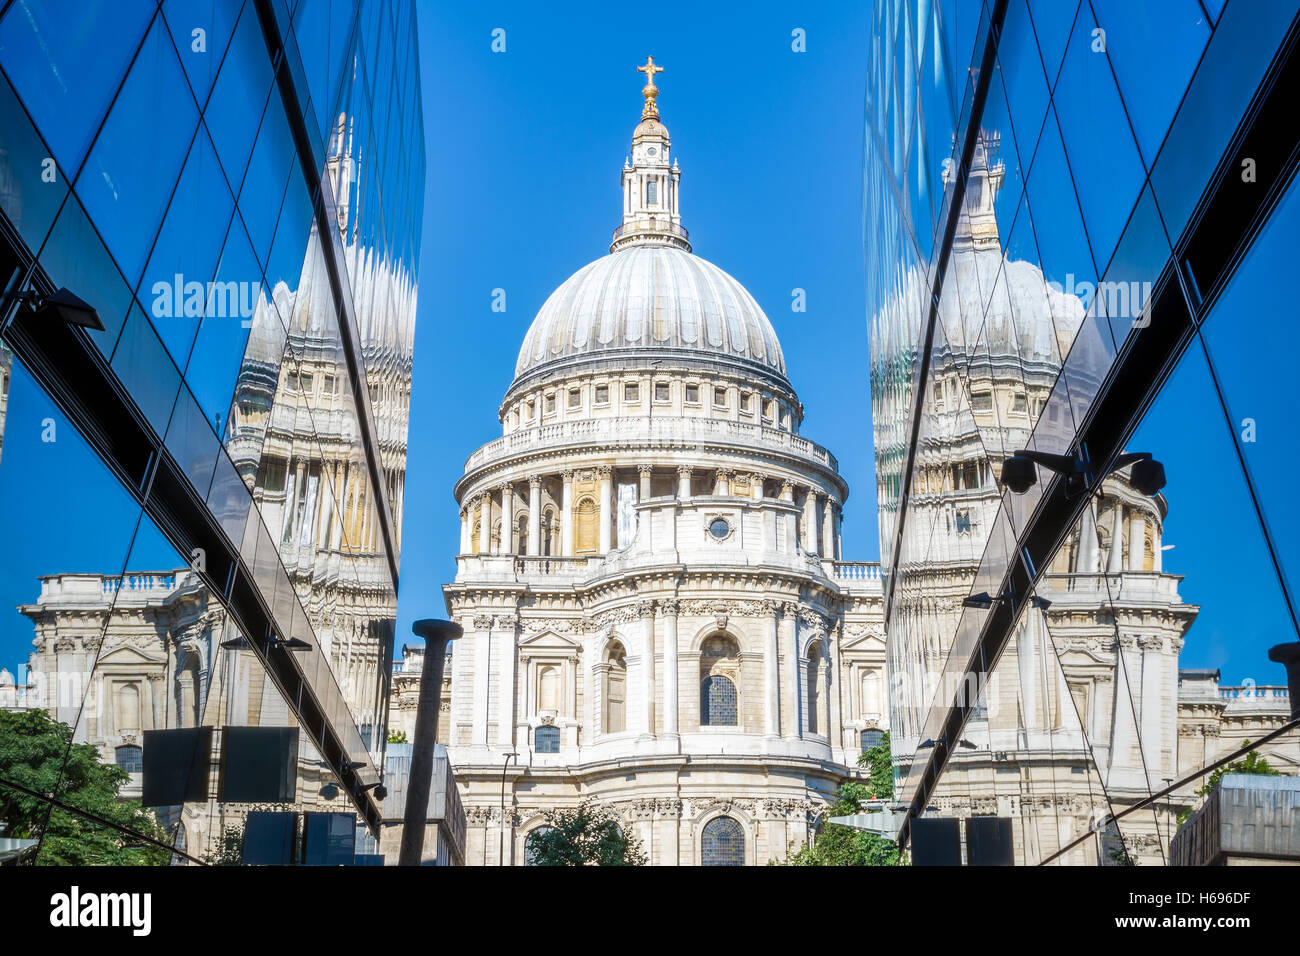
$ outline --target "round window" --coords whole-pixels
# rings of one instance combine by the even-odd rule
[[[655,156],[657,153],[657,149],[654,147],[650,147],[647,151],[649,156]]]
[[[720,518],[716,518],[710,524],[708,529],[710,534],[715,538],[720,540],[728,536],[731,530],[728,522],[724,519]]]

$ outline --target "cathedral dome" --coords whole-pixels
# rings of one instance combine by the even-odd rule
[[[667,359],[701,359],[743,366],[785,383],[785,363],[775,331],[760,307],[740,283],[717,266],[677,247],[655,244],[631,245],[588,264],[559,286],[544,303],[525,337],[516,366],[517,380],[536,370],[617,357],[623,363],[642,364],[660,356]]]

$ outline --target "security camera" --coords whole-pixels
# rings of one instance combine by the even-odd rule
[[[1015,455],[1003,461],[1001,473],[1001,482],[1015,494],[1023,494],[1036,483],[1036,470],[1034,462],[1028,458],[1020,455]]]
[[[374,794],[375,798],[381,801],[387,797],[388,793],[387,788],[381,784],[374,789]]]
[[[1154,496],[1166,485],[1166,478],[1163,466],[1160,462],[1153,459],[1148,458],[1134,463],[1130,475],[1130,481],[1134,488],[1145,495]]]

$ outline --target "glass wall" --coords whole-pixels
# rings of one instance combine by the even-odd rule
[[[1142,810],[1116,815],[1288,718],[1284,672],[1267,658],[1267,647],[1297,638],[1289,512],[1280,498],[1291,441],[1278,421],[1286,375],[1261,374],[1258,324],[1282,316],[1280,244],[1300,227],[1283,202],[1210,310],[1168,264],[1196,226],[1194,211],[1293,24],[1299,4],[1229,0],[1220,10],[1189,0],[906,4],[879,0],[868,71],[864,195],[873,403],[897,793],[905,804],[922,792],[939,815],[997,814],[1014,818],[1017,862],[1163,862],[1179,811],[1196,803],[1197,780]],[[1024,572],[1034,591],[1014,620],[998,619],[1041,520],[1048,470],[1022,495],[1001,485],[1002,462],[1020,449],[1071,455],[1115,374],[1144,341],[1157,296],[1169,294],[1203,322],[1150,408],[1129,407],[1127,451],[1149,452],[1164,465],[1169,485],[1153,496],[1128,466],[1097,483],[1058,546]],[[1295,733],[1271,742],[1265,756],[1288,773],[1300,770]],[[947,768],[933,785],[925,776],[937,748]],[[970,713],[959,739],[950,739],[955,708]],[[988,643],[994,627],[1005,630],[1006,641]]]
[[[294,808],[374,810],[364,783],[381,779],[399,559],[424,167],[415,10],[411,0],[195,3],[190,0],[13,0],[0,17],[0,198],[5,334],[0,412],[0,521],[23,547],[6,549],[0,584],[12,613],[0,633],[0,652],[14,671],[13,710],[44,711],[107,762],[128,769],[124,795],[139,797],[138,749],[149,730],[200,725],[300,727]],[[148,817],[171,844],[197,858],[220,852],[226,829],[239,829],[247,805],[217,803],[221,733],[217,733],[211,802],[160,809]],[[64,287],[94,309],[102,328],[76,331],[71,354],[47,354],[32,322],[51,318],[37,295]],[[120,429],[95,419],[95,394],[112,394],[127,412]],[[265,630],[244,634],[248,607],[265,616]],[[187,546],[197,539],[217,541],[216,554]]]

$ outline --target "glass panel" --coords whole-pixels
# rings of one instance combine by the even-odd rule
[[[106,331],[87,330],[92,340],[105,355],[111,355],[128,310],[133,304],[133,295],[75,197],[69,196],[41,254],[41,263],[55,287],[64,286],[95,308]]]
[[[1300,575],[1300,518],[1293,499],[1296,427],[1290,411],[1293,376],[1288,369],[1284,350],[1269,355],[1267,343],[1275,345],[1289,341],[1292,334],[1289,282],[1283,281],[1294,269],[1294,239],[1300,232],[1300,190],[1293,184],[1240,266],[1204,324],[1202,333],[1212,366],[1227,407],[1229,436],[1233,439],[1238,453],[1244,458],[1291,595],[1293,608]],[[1243,339],[1242,328],[1249,327],[1250,336]]]
[[[162,7],[163,16],[170,30],[196,100],[201,104],[205,102],[212,87],[212,82],[221,63],[241,6],[240,0],[214,3],[209,0],[165,0]]]
[[[1106,29],[1106,50],[1112,64],[1143,155],[1149,164],[1153,161],[1194,70],[1210,36],[1210,27],[1197,0],[1150,0],[1141,4],[1130,4],[1117,0],[1091,0],[1100,26]]]
[[[87,210],[109,246],[133,289],[136,285],[158,229],[197,124],[197,114],[164,24],[157,20],[135,60],[76,185]]]
[[[1118,94],[1110,64],[1093,33],[1097,26],[1085,3],[1076,22],[1053,99],[1094,258],[1099,267],[1109,259],[1146,175],[1135,145],[1128,120]]]
[[[8,83],[0,75],[0,206],[30,249],[36,250],[40,248],[67,194],[66,173],[57,167],[53,171],[54,179],[49,182],[43,164],[50,156],[50,152],[33,127]]]
[[[210,284],[214,276],[218,257],[230,223],[233,201],[206,130],[200,127],[155,244],[138,293],[142,303],[146,305],[157,330],[177,364],[183,368],[188,362],[190,350],[205,309]]]
[[[1208,177],[1218,165],[1225,149],[1300,6],[1300,0],[1275,0],[1265,3],[1233,3],[1226,6],[1150,176],[1170,237],[1180,237],[1205,188]]]
[[[0,63],[54,151],[54,156],[66,171],[77,172],[157,7],[152,0],[19,0],[8,7],[0,26]]]
[[[242,226],[236,220],[227,236],[214,283],[197,336],[192,356],[185,373],[187,382],[209,419],[215,422],[220,421],[219,434],[226,436],[224,418],[228,413],[249,335],[264,298],[260,270]]]
[[[266,45],[253,3],[246,3],[236,28],[204,114],[205,121],[232,189],[237,192],[242,182],[258,129],[258,123],[268,99],[273,78]]]

